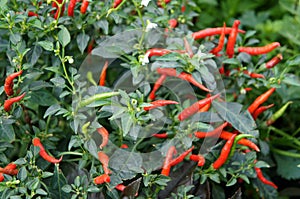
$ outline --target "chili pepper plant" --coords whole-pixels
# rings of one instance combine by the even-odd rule
[[[290,188],[279,180],[299,179],[299,130],[289,135],[278,124],[290,107],[297,107],[297,100],[282,101],[282,92],[292,84],[297,87],[297,77],[289,69],[299,63],[299,57],[290,57],[289,46],[281,41],[265,39],[240,15],[214,19],[214,25],[201,24],[201,17],[208,17],[204,10],[200,10],[194,1],[176,0],[143,1],[134,0],[112,1],[34,0],[30,1],[0,0],[0,71],[2,75],[0,118],[0,198],[204,198],[232,198],[241,194],[243,198],[276,198],[284,194],[283,189]],[[286,177],[281,159],[292,162]]]

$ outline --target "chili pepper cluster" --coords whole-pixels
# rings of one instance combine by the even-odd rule
[[[5,100],[4,105],[4,110],[7,112],[11,111],[12,105],[20,101],[24,98],[26,94],[25,92],[22,94],[18,96],[12,97],[10,97],[14,95],[14,79],[20,76],[23,72],[23,70],[21,70],[17,72],[11,74],[5,79],[4,90],[6,94],[9,98],[10,99]]]
[[[155,83],[148,97],[150,101],[151,106],[144,107],[145,112],[155,108],[172,104],[178,104],[178,102],[170,100],[155,100],[157,92],[167,77],[175,77],[188,82],[203,91],[208,92],[207,97],[191,105],[178,114],[178,120],[183,121],[199,112],[205,112],[210,109],[212,101],[219,98],[220,94],[210,96],[212,91],[198,82],[189,72],[180,72],[179,74],[175,68],[157,68],[156,71],[160,76]],[[194,137],[201,139],[209,137],[218,138],[225,141],[219,156],[211,165],[212,169],[216,170],[222,167],[234,153],[237,144],[242,145],[260,153],[259,147],[253,142],[247,139],[253,136],[246,134],[242,134],[235,130],[231,132],[224,129],[232,126],[227,122],[225,122],[212,131],[208,132],[195,132]],[[204,38],[209,36],[220,35],[218,46],[209,51],[216,56],[226,55],[229,58],[233,58],[235,55],[236,40],[239,33],[246,33],[238,28],[241,22],[237,19],[229,29],[224,22],[224,27],[210,28],[193,33],[191,37],[195,40]],[[177,157],[175,157],[177,152],[175,146],[170,146],[166,153],[161,172],[162,175],[169,175],[172,167],[180,163],[193,151],[194,146],[185,151]],[[274,104],[263,106],[262,104],[266,102],[271,95],[275,92],[276,88],[271,88],[256,98],[248,108],[248,111],[252,116],[255,121],[261,113],[274,106]],[[163,56],[172,53],[188,54],[190,58],[194,56],[193,51],[184,37],[184,42],[185,50],[172,50],[160,48],[153,48],[146,51],[144,59],[144,63],[149,63],[149,58],[157,56]],[[277,41],[262,47],[237,47],[238,52],[246,53],[253,56],[268,53],[281,45]],[[107,160],[108,156],[103,156],[103,152],[100,152],[99,159],[103,166],[104,174],[94,179],[95,184],[101,184],[105,182],[109,182],[107,164],[103,159]],[[204,156],[200,154],[190,154],[189,160],[197,162],[198,167],[204,166],[206,162]],[[274,183],[266,179],[263,175],[261,169],[255,167],[256,175],[262,182],[275,188],[278,188]],[[263,65],[267,69],[272,68],[282,60],[282,55],[279,54]],[[105,82],[107,63],[101,72],[99,85],[103,86]],[[253,78],[265,78],[264,75],[244,70],[243,73]],[[151,135],[154,137],[164,139],[172,138],[173,135],[166,133],[158,133]],[[97,131],[103,136],[103,141],[100,148],[106,145],[108,138],[108,133],[104,133],[104,129]],[[220,54],[225,45],[225,36],[229,34],[225,53]],[[171,28],[175,28],[178,22],[173,19],[169,21]],[[220,70],[220,74],[228,75],[229,71],[225,71],[223,64]],[[121,184],[115,188],[119,190],[124,190],[125,186]],[[245,91],[251,91],[253,88],[245,88]],[[271,118],[267,124],[271,122]],[[239,68],[234,70],[240,70]]]

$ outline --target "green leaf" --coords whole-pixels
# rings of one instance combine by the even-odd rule
[[[49,41],[39,41],[38,44],[39,45],[45,49],[45,50],[49,51],[53,51],[53,43]]]
[[[18,179],[22,181],[25,181],[27,177],[27,171],[25,167],[21,167],[21,168],[18,173],[17,176]]]
[[[40,195],[45,195],[43,196],[48,195],[47,192],[40,188],[36,190],[36,193]]]
[[[50,198],[54,198],[61,199],[69,198],[67,193],[63,192],[62,187],[67,184],[66,178],[65,178],[63,174],[59,168],[58,164],[55,164],[55,166],[53,176],[51,180],[50,187],[49,186],[50,194]]]
[[[20,42],[22,38],[20,34],[16,33],[12,34],[10,34],[9,40],[15,45],[19,42]]]
[[[242,133],[244,133],[252,135],[255,137],[259,136],[258,135],[258,131],[254,130],[256,128],[256,124],[252,117],[249,113],[250,112],[246,111],[243,113],[241,113],[242,105],[237,103],[229,102],[219,102],[213,101],[213,107],[216,108],[217,112],[224,120],[228,122],[236,129]]]
[[[129,152],[122,150],[116,150],[110,158],[109,165],[110,168],[114,169],[116,175],[123,179],[130,179],[135,176],[136,176],[137,173],[143,173],[142,164],[142,158],[140,154],[138,153]]]
[[[281,81],[289,85],[296,86],[298,86],[299,88],[300,84],[300,79],[297,75],[291,74],[285,74],[284,77],[285,78]]]
[[[6,124],[1,121],[0,126],[0,140],[6,141],[11,143],[12,142],[15,140],[15,133],[12,125],[10,124]]]
[[[58,34],[58,39],[60,43],[63,47],[67,46],[70,43],[71,39],[70,34],[68,30],[68,29],[63,26],[60,27],[61,29]]]
[[[274,156],[277,163],[277,173],[283,178],[290,180],[300,179],[300,168],[296,166],[300,164],[300,158],[294,158],[281,155],[274,153]]]
[[[70,193],[72,191],[72,187],[69,185],[67,184],[63,186],[62,189],[65,193]]]
[[[43,118],[46,118],[47,116],[55,114],[56,112],[60,110],[61,106],[58,104],[53,104],[55,105],[51,105],[46,111]]]
[[[29,61],[30,59],[30,64],[32,65],[36,64],[36,63],[38,60],[43,50],[42,49],[39,45],[35,45],[32,50],[30,56]]]
[[[42,90],[38,91],[32,92],[30,100],[27,101],[31,101],[29,102],[36,104],[43,106],[49,106],[57,103],[57,101],[55,97],[54,97],[52,93],[51,93],[46,90]]]
[[[76,41],[77,39],[77,44],[79,49],[81,53],[82,54],[83,54],[85,49],[87,46],[90,39],[90,36],[84,33],[82,33],[78,35]]]
[[[101,21],[97,22],[97,24],[99,27],[100,28],[103,30],[104,34],[106,34],[107,36],[109,28],[109,24],[107,20],[99,20]]]
[[[1,0],[0,3],[0,7],[1,9],[6,8],[6,7],[8,0]]]
[[[235,184],[236,184],[237,181],[235,177],[231,177],[231,178],[226,184],[226,186],[231,186]]]

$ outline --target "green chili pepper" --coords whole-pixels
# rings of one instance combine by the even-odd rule
[[[236,136],[230,152],[229,157],[228,159],[233,156],[236,148],[236,146],[240,140],[247,138],[252,138],[255,136],[248,134],[240,134]]]
[[[108,98],[114,96],[119,95],[119,92],[105,92],[107,93],[102,93],[94,95],[86,99],[82,100],[79,104],[79,108],[85,107],[86,106],[96,101]]]
[[[267,126],[270,126],[272,124],[279,118],[283,115],[290,104],[294,102],[290,101],[288,102],[284,105],[277,111],[271,116],[271,118],[266,121]]]

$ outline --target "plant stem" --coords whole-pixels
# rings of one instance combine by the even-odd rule
[[[300,158],[300,154],[299,153],[295,153],[291,152],[278,149],[274,148],[271,148],[272,151],[278,154],[290,157],[296,158]]]
[[[278,134],[291,140],[296,144],[299,146],[300,146],[300,141],[294,137],[288,134],[283,131],[276,128],[272,126],[270,126],[269,129]]]

